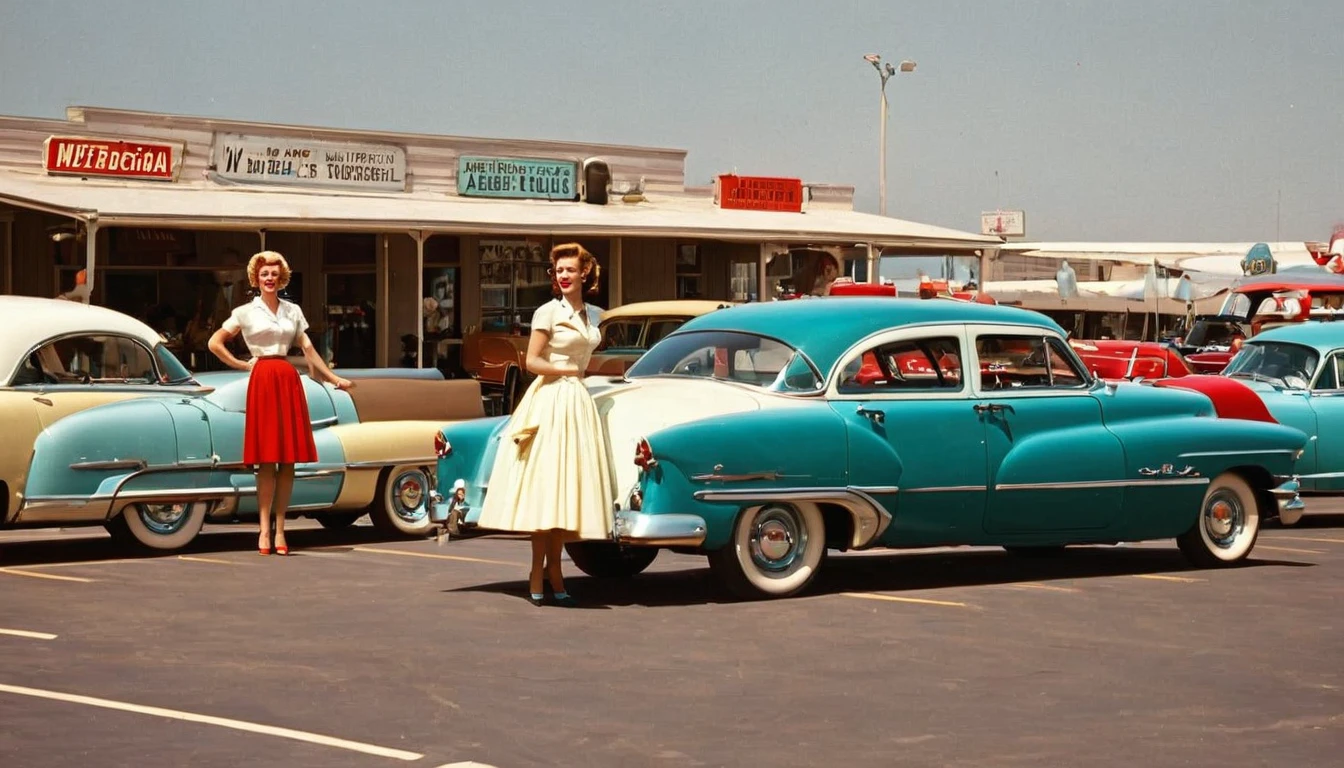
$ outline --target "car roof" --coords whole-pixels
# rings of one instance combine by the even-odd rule
[[[1322,269],[1318,271],[1306,270],[1299,272],[1284,272],[1240,278],[1232,288],[1232,292],[1245,292],[1267,290],[1323,289],[1330,290],[1344,290],[1344,275],[1335,274]]]
[[[1283,342],[1299,344],[1315,348],[1322,354],[1344,346],[1344,321],[1308,321],[1273,328],[1263,331],[1245,342],[1249,344],[1267,342]]]
[[[677,316],[696,317],[723,308],[733,306],[733,302],[722,301],[683,299],[685,300],[669,300],[638,302],[622,305],[605,311],[602,316],[602,320],[632,317],[668,316]]]
[[[35,346],[49,338],[78,333],[111,333],[137,338],[152,347],[161,341],[159,334],[146,324],[128,315],[105,307],[66,300],[21,296],[0,296],[0,328],[5,329],[0,335],[0,386],[10,381],[23,356]]]
[[[824,297],[784,301],[750,303],[697,317],[681,326],[674,335],[707,330],[735,330],[776,338],[804,352],[824,375],[847,349],[861,339],[886,329],[906,325],[942,323],[971,323],[1008,324],[1051,331],[1063,336],[1063,329],[1048,316],[1026,309],[953,300],[882,297]]]

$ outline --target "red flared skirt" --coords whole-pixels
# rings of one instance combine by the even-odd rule
[[[265,357],[257,360],[250,374],[247,397],[243,458],[245,465],[315,463],[318,458],[313,436],[310,416],[302,384],[297,371],[286,359],[279,357]]]

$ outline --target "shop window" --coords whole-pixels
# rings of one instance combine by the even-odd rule
[[[479,246],[480,274],[479,278],[481,325],[482,331],[505,332],[522,332],[539,306],[553,299],[549,254],[552,243],[548,240],[517,239],[513,240],[481,240]],[[608,240],[578,241],[592,253],[604,271],[597,293],[585,296],[586,301],[601,308],[606,306],[610,273],[605,271],[608,260]]]
[[[756,265],[749,262],[735,262],[730,265],[730,289],[732,300],[742,302],[755,300],[755,277]]]
[[[701,255],[699,246],[694,244],[683,244],[678,246],[676,261],[676,297],[680,299],[689,299],[700,298],[702,294],[701,285]]]
[[[319,338],[315,342],[327,360],[342,368],[366,368],[376,366],[376,300],[377,280],[374,272],[346,272],[326,274],[326,291],[325,324]]]
[[[358,266],[373,267],[376,263],[378,243],[378,235],[363,233],[335,233],[323,235],[323,263],[325,267]]]

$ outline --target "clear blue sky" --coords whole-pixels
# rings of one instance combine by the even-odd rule
[[[687,148],[689,183],[702,183],[723,171],[855,184],[859,210],[876,212],[879,79],[862,54],[917,60],[917,71],[892,78],[888,160],[889,214],[974,231],[979,212],[999,206],[1025,209],[1030,240],[1322,240],[1344,216],[1344,3],[1339,0],[1160,0],[825,2],[587,0],[580,2],[386,0],[73,2],[0,0],[0,114],[57,117],[76,104],[317,125],[502,137],[570,139]]]

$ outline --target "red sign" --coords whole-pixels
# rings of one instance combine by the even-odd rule
[[[46,140],[44,148],[44,169],[52,174],[160,180],[175,181],[179,168],[178,161],[181,156],[181,145],[162,143],[53,136]]]
[[[798,178],[744,177],[729,174],[719,176],[718,202],[721,208],[728,209],[786,212],[801,212],[803,199],[802,181]]]

